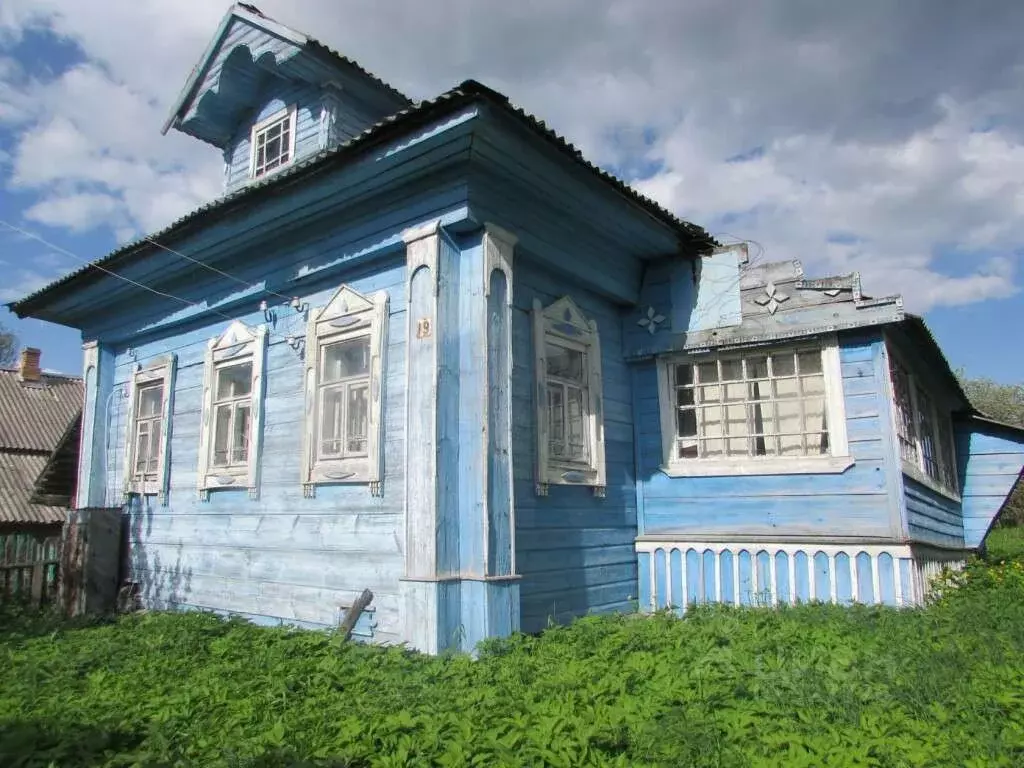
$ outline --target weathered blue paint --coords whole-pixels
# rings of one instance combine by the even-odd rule
[[[1024,431],[973,418],[957,425],[957,448],[961,463],[962,503],[965,546],[972,549],[980,546],[1019,478],[1024,460]]]
[[[505,576],[514,574],[512,553],[514,540],[511,477],[511,420],[509,390],[511,370],[510,362],[511,340],[509,324],[510,315],[507,277],[503,271],[494,268],[488,278],[489,292],[487,299],[487,395],[488,401],[487,442],[487,576]]]

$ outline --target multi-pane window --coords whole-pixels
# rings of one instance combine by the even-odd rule
[[[167,460],[172,407],[174,371],[176,367],[176,357],[172,353],[135,370],[126,384],[127,405],[123,479],[124,494],[158,495],[165,500],[168,486]]]
[[[900,361],[890,347],[889,354],[890,378],[892,383],[895,427],[898,438],[904,470],[917,479],[926,480],[954,494],[958,492],[957,467],[949,412],[941,407],[925,386]]]
[[[584,351],[549,342],[546,345],[546,384],[550,458],[557,461],[588,464],[590,457],[588,433],[589,429],[589,398],[587,390],[586,356]]]
[[[288,109],[274,115],[253,128],[252,135],[252,177],[257,178],[291,161],[294,150],[294,110]]]
[[[731,457],[804,456],[824,455],[829,453],[829,431],[825,380],[820,349],[756,352],[695,362],[681,362],[670,366],[675,407],[675,460]]]
[[[606,484],[602,404],[601,355],[596,322],[587,319],[570,297],[564,297],[545,308],[538,300],[534,301],[532,316],[534,333],[536,405],[536,493],[547,496],[550,485],[579,485],[591,487],[595,495],[604,496]]]
[[[306,381],[306,421],[303,445],[303,486],[305,495],[312,496],[318,483],[363,483],[369,485],[371,494],[382,495],[383,462],[382,443],[383,361],[387,328],[387,294],[382,291],[367,297],[343,285],[325,306],[312,311],[307,329],[305,361]]]
[[[211,491],[219,489],[248,489],[251,498],[257,498],[261,442],[263,371],[266,354],[266,327],[251,328],[236,320],[221,335],[210,340],[207,350],[204,372],[203,412],[200,436],[198,486],[200,499],[207,500]]]
[[[318,458],[365,457],[368,450],[370,366],[370,337],[365,335],[324,345],[321,350],[322,369],[320,378],[319,397],[320,424]]]
[[[136,398],[134,467],[133,478],[136,482],[154,481],[157,476],[162,447],[163,395],[164,390],[162,381],[154,381],[138,387]]]
[[[248,460],[251,424],[252,361],[238,364],[222,366],[217,372],[213,411],[214,415],[213,463],[215,467],[245,466]]]

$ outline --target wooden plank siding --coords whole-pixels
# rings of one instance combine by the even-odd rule
[[[301,314],[280,318],[269,336],[261,486],[258,500],[237,489],[212,491],[208,502],[198,501],[197,470],[204,355],[208,340],[224,331],[227,320],[136,346],[133,359],[123,348],[116,355],[115,383],[123,385],[135,365],[173,351],[179,356],[171,433],[170,491],[165,506],[156,497],[132,498],[129,567],[145,604],[155,607],[187,607],[237,612],[269,623],[285,620],[320,626],[336,625],[340,606],[348,606],[365,587],[374,591],[375,640],[400,641],[397,589],[402,570],[402,534],[404,499],[405,282],[405,266],[393,263],[388,269],[347,279],[345,273],[301,299],[312,307],[324,305],[343,281],[364,295],[385,289],[390,297],[383,417],[385,424],[384,497],[372,497],[366,485],[318,486],[315,498],[303,498],[299,448],[304,427],[303,360],[286,338],[304,325]],[[109,476],[114,494],[122,485],[122,461],[128,425],[125,400],[115,396],[109,426]],[[262,313],[251,313],[241,319],[253,326],[263,321]]]
[[[964,548],[964,523],[960,501],[935,490],[904,473],[903,478],[909,537],[912,541],[950,548]]]
[[[829,539],[896,540],[900,539],[899,509],[897,500],[898,476],[894,473],[890,446],[887,390],[881,358],[884,347],[879,333],[860,332],[839,335],[843,396],[850,452],[856,463],[840,474],[809,474],[702,477],[670,477],[660,470],[663,460],[656,364],[651,360],[635,364],[633,371],[637,391],[638,457],[643,513],[640,523],[640,536],[676,534],[707,539],[764,536],[786,541],[786,537]]]
[[[961,467],[964,540],[966,548],[976,548],[981,546],[996,517],[1021,474],[1021,468],[1024,464],[1024,438],[1019,430],[1008,429],[974,420],[957,424],[956,444]]]
[[[517,250],[514,272],[512,327],[513,370],[512,375],[512,442],[516,537],[516,566],[522,577],[520,586],[522,631],[531,632],[543,629],[550,620],[561,622],[589,613],[632,609],[636,593],[636,560],[631,548],[636,530],[636,505],[633,464],[633,432],[629,370],[622,357],[620,312],[617,306],[577,286],[553,277],[521,250]],[[601,347],[608,487],[606,498],[595,498],[590,487],[551,486],[547,497],[536,496],[534,477],[536,446],[534,391],[534,352],[529,312],[536,297],[545,307],[564,295],[570,295],[584,313],[597,322]]]

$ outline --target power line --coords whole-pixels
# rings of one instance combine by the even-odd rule
[[[233,317],[217,309],[207,306],[203,306],[198,303],[151,287],[115,272],[94,262],[90,261],[35,234],[14,225],[0,218],[0,224],[15,232],[40,243],[75,260],[92,267],[112,277],[117,278],[160,297],[175,301],[187,306],[194,307],[204,312],[209,312],[231,322],[241,322],[241,318]],[[292,336],[284,337],[271,332],[268,327],[267,333],[291,344]],[[295,300],[288,297],[282,297],[294,306]],[[276,296],[282,296],[271,291],[266,291]],[[248,287],[259,288],[249,284],[245,283]]]

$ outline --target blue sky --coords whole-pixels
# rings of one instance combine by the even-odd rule
[[[961,10],[937,15],[928,3],[819,5],[794,15],[790,2],[747,4],[748,13],[730,13],[714,4],[569,0],[549,7],[495,3],[484,9],[452,0],[449,12],[404,1],[368,6],[319,0],[265,0],[261,10],[291,26],[309,31],[414,97],[428,97],[472,76],[504,92],[582,147],[589,157],[623,176],[672,210],[725,239],[753,239],[755,255],[766,260],[800,258],[810,276],[859,270],[868,295],[903,294],[909,310],[923,314],[954,367],[1005,382],[1024,382],[1024,360],[1013,337],[1024,315],[1020,268],[1024,252],[1024,61],[1014,30],[1024,28],[1020,3],[993,4],[983,20]],[[5,0],[0,16],[0,217],[88,261],[167,223],[220,193],[221,160],[217,152],[187,137],[158,133],[171,103],[228,6],[197,0],[32,0]],[[9,302],[82,265],[80,261],[0,227],[0,301]],[[17,334],[22,344],[42,347],[44,367],[78,373],[81,359],[79,332],[0,312],[0,323]],[[445,47],[431,39],[444,33]]]

